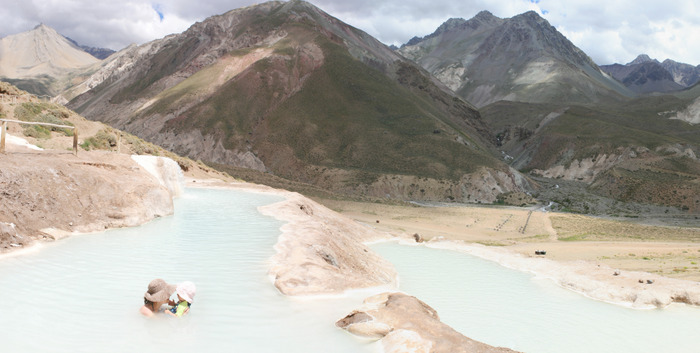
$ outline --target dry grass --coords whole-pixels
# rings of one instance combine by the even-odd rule
[[[654,226],[622,221],[612,220],[576,215],[557,214],[550,217],[552,224],[558,235],[559,240],[566,241],[661,241],[666,242],[670,241],[695,242],[700,242],[700,228],[694,228],[659,226]]]

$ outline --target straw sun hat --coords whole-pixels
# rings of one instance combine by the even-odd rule
[[[160,302],[167,301],[170,297],[176,290],[176,286],[169,284],[162,279],[154,279],[149,283],[148,287],[148,291],[144,294],[144,298],[150,301],[155,303]]]

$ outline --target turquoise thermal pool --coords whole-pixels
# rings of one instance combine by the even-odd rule
[[[112,230],[98,234],[74,236],[45,246],[37,252],[0,259],[0,290],[4,304],[0,316],[1,352],[322,352],[373,352],[371,343],[352,336],[334,326],[334,322],[347,314],[369,294],[360,292],[339,298],[311,299],[288,298],[279,293],[268,278],[267,267],[282,223],[257,212],[257,206],[280,201],[281,197],[228,190],[187,189],[184,196],[176,200],[174,216],[158,219],[140,227]],[[188,280],[196,283],[197,291],[190,314],[179,319],[163,316],[148,319],[138,313],[149,281],[159,277],[173,283]]]
[[[1,347],[3,352],[306,352],[377,352],[380,345],[353,336],[333,326],[334,322],[358,307],[364,298],[383,290],[379,289],[354,292],[344,296],[316,298],[292,298],[283,296],[275,289],[267,275],[267,268],[282,223],[258,213],[256,207],[282,200],[275,196],[229,190],[187,189],[184,196],[176,200],[175,215],[159,219],[139,227],[78,236],[45,245],[38,251],[18,256],[0,258],[0,290],[4,304],[0,316]],[[491,344],[528,352],[696,352],[700,343],[700,309],[677,305],[661,310],[634,310],[591,300],[529,274],[507,269],[497,264],[452,251],[431,249],[420,246],[403,246],[392,242],[376,244],[371,247],[395,264],[400,276],[400,290],[416,296],[435,308],[443,321],[469,337]],[[138,313],[148,282],[158,276],[172,283],[189,279],[198,286],[191,313],[180,319],[163,316],[147,319]]]
[[[560,287],[550,280],[527,273],[508,269],[496,263],[455,251],[427,248],[423,246],[402,246],[395,243],[374,244],[372,248],[395,265],[399,274],[400,290],[417,297],[436,309],[442,321],[470,338],[494,345],[532,353],[644,352],[687,353],[700,351],[700,308],[676,304],[663,309],[644,310],[632,309],[587,298],[582,295]]]

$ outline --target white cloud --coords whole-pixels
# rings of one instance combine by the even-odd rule
[[[414,36],[424,36],[431,33],[444,21],[453,17],[471,18],[481,10],[487,10],[499,17],[511,17],[529,10],[537,11],[573,42],[600,64],[629,62],[642,52],[660,60],[668,58],[692,64],[700,64],[700,47],[692,45],[700,38],[700,7],[694,0],[676,0],[671,4],[654,0],[619,0],[611,1],[571,0],[432,0],[310,0],[316,5],[330,14],[367,32],[387,44],[402,44]],[[0,10],[0,36],[29,30],[41,21],[82,44],[120,49],[131,43],[141,43],[185,30],[196,21],[237,8],[254,4],[256,0],[128,0],[120,1],[80,0],[25,0],[5,2]]]

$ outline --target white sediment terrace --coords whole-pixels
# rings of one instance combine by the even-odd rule
[[[636,308],[651,308],[664,307],[674,302],[695,305],[700,305],[700,283],[691,281],[670,278],[644,272],[628,271],[621,271],[605,265],[584,261],[561,262],[539,257],[526,257],[507,249],[486,246],[479,244],[469,244],[461,242],[442,240],[436,240],[425,243],[428,247],[458,251],[496,262],[508,268],[532,273],[538,276],[546,278],[565,288],[578,292],[593,299]]]
[[[382,285],[394,285],[396,275],[392,266],[361,244],[399,238],[379,231],[341,215],[296,193],[267,189],[266,191],[285,197],[285,201],[259,208],[262,213],[286,222],[275,248],[278,253],[273,257],[270,272],[273,282],[282,293],[295,296],[302,295],[335,294],[347,290]],[[526,257],[507,249],[443,240],[434,240],[422,244],[434,248],[454,250],[492,261],[512,269],[532,273],[541,278],[547,278],[560,286],[597,300],[635,308],[649,308],[664,307],[674,302],[700,305],[700,283],[669,278],[642,272],[620,271],[606,266],[584,261],[559,262],[539,257]],[[440,322],[437,316],[428,315],[423,318],[436,326],[426,329],[409,323],[420,315],[407,312],[402,316],[389,307],[390,298],[400,294],[383,293],[375,299],[369,298],[367,303],[348,315],[345,323],[339,325],[360,336],[381,340],[385,352],[406,352],[423,351],[449,352],[468,342],[479,347],[478,352],[505,351],[509,349],[483,345],[454,332],[450,327]],[[454,343],[450,345],[441,345],[449,335]],[[402,242],[414,244],[413,238],[403,238]],[[406,299],[414,305],[420,299]],[[244,184],[235,187],[249,188]]]
[[[301,295],[340,294],[347,290],[396,285],[396,272],[391,264],[368,248],[365,243],[380,240],[391,239],[390,235],[358,223],[327,208],[297,193],[268,189],[267,191],[286,197],[284,201],[258,208],[261,213],[286,222],[281,229],[282,233],[275,246],[276,254],[272,259],[269,272],[274,284],[283,294],[297,296]],[[255,190],[261,191],[260,186],[254,186]]]
[[[319,246],[338,236],[347,236],[343,244],[333,245],[332,258],[345,257],[351,253],[353,258],[368,256],[372,264],[386,266],[385,262],[376,259],[374,253],[365,251],[364,247],[351,242],[363,243],[392,239],[397,237],[373,229],[328,209],[321,205],[298,194],[272,189],[268,191],[287,197],[287,201],[262,207],[261,212],[287,222],[276,246],[278,253],[273,260],[271,272],[276,278],[276,284],[284,294],[301,295],[319,293],[334,293],[344,290],[391,283],[388,279],[396,274],[385,269],[364,281],[358,279],[366,274],[354,272],[357,268],[350,266],[344,274],[324,259],[324,248]],[[635,308],[665,307],[673,302],[700,305],[700,283],[686,280],[674,279],[644,272],[622,271],[604,265],[586,261],[556,261],[541,257],[526,257],[508,249],[461,242],[437,239],[424,243],[427,247],[455,250],[496,262],[508,268],[528,272],[551,280],[562,287],[575,291],[594,299]],[[330,271],[333,283],[320,284],[315,281],[325,281],[322,271]],[[342,275],[352,276],[351,280],[342,285]],[[306,274],[308,267],[314,267],[310,274]],[[405,243],[414,243],[410,237]],[[290,281],[288,285],[281,284],[286,280]]]
[[[173,197],[181,196],[184,191],[184,176],[180,167],[175,161],[169,158],[149,155],[132,155],[131,158],[157,179],[159,183],[167,189]]]
[[[6,143],[9,144],[13,144],[13,145],[25,147],[30,149],[39,151],[43,149],[35,145],[29,143],[26,139],[6,133]]]

